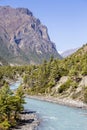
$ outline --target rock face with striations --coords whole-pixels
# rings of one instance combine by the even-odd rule
[[[11,63],[20,64],[24,64],[28,63],[33,64],[40,63],[45,59],[49,59],[52,55],[57,58],[58,56],[60,59],[60,55],[58,54],[54,43],[50,41],[50,39],[47,32],[47,27],[41,24],[40,20],[35,18],[32,13],[32,12],[25,8],[17,8],[15,9],[8,6],[3,6],[5,7],[0,6],[0,52],[2,49],[2,53],[1,51],[0,56],[5,58],[6,59]]]

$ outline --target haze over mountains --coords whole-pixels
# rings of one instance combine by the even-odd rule
[[[65,51],[61,53],[61,56],[64,58],[69,56],[76,52],[79,48],[73,48],[75,49],[70,49]]]
[[[47,27],[41,24],[40,20],[34,17],[31,11],[25,8],[15,8],[17,9],[12,8],[9,6],[3,6],[5,7],[0,6],[0,56],[11,64],[36,64],[40,63],[45,59],[49,60],[48,59],[53,55],[56,58],[61,58],[61,57],[58,53],[55,45],[50,39],[47,31]]]

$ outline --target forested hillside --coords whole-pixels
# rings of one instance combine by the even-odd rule
[[[72,89],[70,90],[75,90],[77,89],[79,84],[83,78],[87,76],[87,44],[86,44],[75,53],[69,57],[62,60],[56,59],[55,59],[52,57],[51,57],[49,62],[48,63],[45,59],[43,63],[44,64],[39,65],[21,66],[9,67],[11,66],[0,67],[0,77],[1,81],[0,83],[2,87],[3,82],[7,81],[5,80],[9,81],[9,79],[16,79],[21,76],[22,78],[23,76],[24,86],[25,90],[30,94],[45,94],[49,93],[55,95],[57,95],[64,92],[70,88],[71,88],[72,85]],[[67,82],[66,82],[59,87],[58,90],[55,91],[55,85],[57,85],[60,80],[63,76],[66,76],[67,78]]]
[[[86,94],[87,84],[86,79],[87,79],[86,75],[87,77],[87,44],[85,45],[75,53],[69,57],[62,60],[55,59],[54,60],[52,56],[49,62],[45,61],[44,62],[44,63],[38,66],[34,66],[30,68],[28,68],[28,71],[26,71],[23,77],[24,85],[25,83],[24,87],[26,91],[28,94],[39,95],[47,95],[49,94],[54,96],[63,97],[61,98],[65,97],[63,96],[68,97],[81,100],[86,102],[86,96],[84,99],[84,95],[86,95]],[[81,83],[84,82],[86,83]],[[60,82],[61,80],[61,84]]]

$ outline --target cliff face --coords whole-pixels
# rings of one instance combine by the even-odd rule
[[[10,53],[9,54],[9,57],[7,57],[7,60],[12,63],[19,63],[17,64],[23,63],[21,64],[30,63],[41,63],[43,59],[49,59],[51,55],[54,55],[54,57],[59,57],[60,59],[60,55],[58,54],[54,43],[50,41],[50,39],[47,32],[47,27],[41,24],[40,20],[35,18],[32,13],[32,12],[27,9],[23,8],[17,8],[15,9],[8,6],[2,7],[0,5],[0,36],[3,41],[4,41],[4,45],[7,51],[2,53],[4,54],[2,55],[1,53],[0,55],[5,57],[7,56],[6,52]],[[0,44],[2,44],[1,41]]]

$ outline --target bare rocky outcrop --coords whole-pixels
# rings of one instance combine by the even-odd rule
[[[40,121],[37,116],[36,112],[32,111],[25,111],[20,114],[20,119],[17,126],[16,127],[11,129],[12,130],[21,130],[19,129],[24,130],[36,130],[40,122]]]
[[[44,59],[49,59],[51,55],[54,55],[54,57],[60,57],[60,55],[58,54],[54,43],[52,42],[51,41],[49,37],[47,27],[41,24],[40,20],[34,17],[32,12],[28,9],[24,8],[15,8],[17,9],[12,8],[9,6],[3,6],[5,7],[0,6],[0,35],[3,40],[5,45],[4,45],[6,49],[10,56],[8,58],[9,61],[14,63],[14,62],[19,64],[22,63],[42,63],[40,62]],[[3,55],[5,58],[6,53],[7,52],[3,52]],[[1,55],[2,57],[2,54],[0,54]],[[0,43],[1,45],[1,41]]]
[[[79,84],[79,87],[83,86],[81,87],[87,87],[87,76],[84,76]]]

